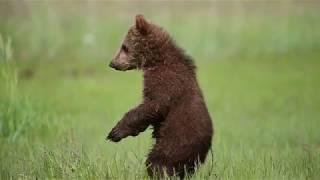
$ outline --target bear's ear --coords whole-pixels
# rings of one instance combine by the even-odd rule
[[[135,21],[136,25],[135,23],[136,28],[139,32],[143,34],[147,34],[147,33],[149,29],[149,24],[141,14],[137,14],[139,15],[136,15],[136,23]]]

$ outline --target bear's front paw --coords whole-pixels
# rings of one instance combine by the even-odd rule
[[[113,128],[109,134],[106,139],[109,140],[113,141],[114,142],[119,142],[122,138],[126,137],[126,133],[118,128],[114,127],[116,128]]]

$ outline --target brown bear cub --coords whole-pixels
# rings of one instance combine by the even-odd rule
[[[154,24],[147,22],[142,15],[137,15],[135,25],[130,28],[125,38],[119,51],[110,64],[111,67],[117,70],[124,71],[134,69],[141,69],[144,74],[143,102],[125,114],[121,121],[112,129],[107,138],[112,141],[117,142],[128,136],[136,136],[147,129],[149,125],[153,127],[153,138],[155,138],[155,144],[148,156],[146,163],[149,175],[158,177],[164,174],[171,176],[178,176],[182,178],[187,174],[192,174],[197,166],[204,162],[207,154],[210,148],[213,135],[213,125],[196,78],[195,67],[192,59],[183,52],[175,43],[166,31]]]

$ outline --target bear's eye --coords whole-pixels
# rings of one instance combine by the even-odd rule
[[[121,49],[125,52],[127,53],[128,51],[128,47],[125,45],[123,43]]]

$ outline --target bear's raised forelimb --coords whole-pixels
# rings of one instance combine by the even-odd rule
[[[116,126],[112,129],[107,138],[108,139],[112,141],[117,142],[124,138],[128,136],[136,136],[141,132],[145,131],[148,126],[153,123],[155,123],[161,119],[163,110],[165,108],[162,108],[159,102],[149,101],[145,101],[145,102],[139,105],[131,110],[125,114],[121,121],[118,122]]]

